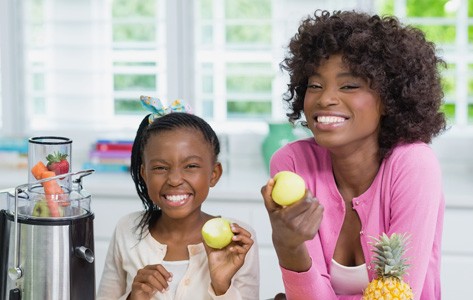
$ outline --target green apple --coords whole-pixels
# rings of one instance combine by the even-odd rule
[[[217,249],[221,249],[225,247],[230,244],[234,235],[231,229],[230,222],[223,218],[217,217],[207,221],[202,228],[202,234],[204,242],[210,247]]]
[[[306,187],[304,179],[299,175],[293,172],[289,171],[281,171],[276,174],[273,178],[275,182],[272,192],[272,197],[274,201],[278,204],[282,206],[288,206],[301,199],[305,194]]]
[[[46,201],[44,200],[39,200],[41,201],[37,201],[33,209],[32,216],[37,217],[50,217],[50,212]]]

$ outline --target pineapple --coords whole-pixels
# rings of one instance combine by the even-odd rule
[[[413,293],[411,287],[401,279],[408,267],[406,258],[402,258],[406,250],[405,248],[408,238],[405,234],[399,234],[393,233],[389,238],[384,232],[378,239],[374,238],[373,246],[375,270],[378,276],[371,281],[364,291],[362,300],[374,300],[403,299],[410,300],[414,299]]]

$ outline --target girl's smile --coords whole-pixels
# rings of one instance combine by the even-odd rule
[[[171,206],[182,206],[186,204],[190,199],[191,201],[191,194],[170,195],[165,194],[164,197],[165,201],[167,201],[168,205]]]
[[[173,218],[183,218],[191,214],[200,213],[200,207],[207,197],[210,188],[216,184],[220,176],[221,166],[215,160],[211,146],[200,132],[191,128],[176,128],[172,130],[162,131],[150,137],[143,151],[143,163],[141,169],[141,175],[146,183],[148,194],[155,204],[162,210],[163,214]]]

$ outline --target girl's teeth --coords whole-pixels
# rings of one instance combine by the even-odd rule
[[[341,117],[333,116],[320,116],[317,118],[317,122],[326,124],[333,123],[339,123],[345,121],[345,119]]]
[[[167,195],[166,198],[168,201],[177,202],[181,201],[187,198],[189,196],[185,195]]]

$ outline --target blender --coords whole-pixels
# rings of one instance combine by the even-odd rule
[[[84,191],[82,181],[83,177],[92,174],[95,170],[83,170],[72,173],[71,154],[72,140],[64,137],[42,136],[30,138],[28,146],[28,182],[0,192],[6,202],[6,207],[0,210],[0,300],[84,300],[95,299],[95,266],[93,225],[94,215],[90,209],[91,195]]]

